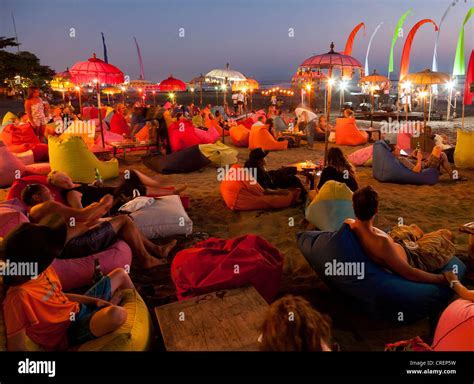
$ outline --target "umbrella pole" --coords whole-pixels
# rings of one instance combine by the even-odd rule
[[[431,121],[431,117],[432,101],[432,86],[430,86],[429,97],[429,105],[428,120],[429,124]]]
[[[461,125],[461,129],[464,130],[464,126],[465,114],[465,109],[464,96],[463,99],[462,108]]]
[[[327,104],[326,115],[328,127],[329,127],[330,121],[331,102],[332,90],[332,86],[330,80],[332,76],[332,67],[330,67],[328,73],[328,77],[327,98]],[[327,128],[325,131],[325,140],[324,161],[324,166],[326,166],[327,161],[328,145],[329,133]]]
[[[81,116],[81,120],[82,118],[82,105],[81,90],[79,89],[78,93],[79,109],[79,113]]]
[[[96,85],[97,96],[98,106],[98,110],[99,124],[101,135],[101,139],[103,148],[105,148],[105,141],[102,123],[101,104],[100,93],[99,82],[97,82]]]
[[[423,110],[424,126],[424,131],[426,127],[426,93],[423,98]]]
[[[453,88],[451,86],[448,98],[448,102],[447,115],[447,121],[449,121],[451,112],[452,95]]]
[[[372,100],[371,111],[371,129],[373,126],[373,121],[374,105],[374,93],[372,88],[371,91]]]
[[[203,90],[202,83],[200,83],[200,107],[202,107],[202,106],[203,100],[202,102],[203,94]]]

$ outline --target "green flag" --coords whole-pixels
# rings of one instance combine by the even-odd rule
[[[474,6],[468,12],[461,28],[459,35],[455,57],[453,72],[453,76],[460,76],[465,75],[464,52],[464,28],[470,18],[474,12]]]
[[[405,20],[412,11],[411,9],[407,10],[398,21],[396,29],[395,29],[392,41],[390,53],[389,65],[388,74],[390,75],[391,72],[393,72],[394,49],[394,47],[399,36],[399,33],[403,26],[403,24]]]

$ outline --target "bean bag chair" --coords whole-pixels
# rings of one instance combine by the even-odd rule
[[[26,170],[26,166],[12,153],[5,146],[0,144],[0,187],[7,187],[11,186],[13,182],[21,177]]]
[[[305,218],[319,229],[323,231],[335,231],[341,227],[345,219],[350,218],[356,218],[352,206],[352,191],[343,183],[332,180],[326,182],[305,210]]]
[[[194,130],[195,135],[197,136],[201,144],[212,144],[219,140],[220,136],[217,130],[213,127],[209,128],[206,130],[195,127]]]
[[[239,124],[244,126],[249,130],[250,130],[254,123],[254,121],[252,117],[249,117],[243,120],[244,121],[239,122]]]
[[[196,145],[177,152],[172,153],[168,155],[156,155],[143,158],[143,163],[149,168],[157,172],[165,174],[182,173],[187,173],[196,171],[212,163],[210,160],[204,156],[200,150],[198,145]]]
[[[239,177],[239,173],[243,171],[243,167],[237,164],[232,166],[229,172],[224,178],[220,185],[220,191],[225,203],[229,209],[240,211],[267,209],[277,209],[286,208],[293,204],[298,198],[301,191],[298,189],[292,189],[288,195],[268,195],[264,194],[264,189],[254,180],[249,180],[249,178]]]
[[[457,129],[457,138],[455,150],[454,154],[454,158],[456,167],[461,168],[474,168],[474,132],[467,132]]]
[[[227,165],[231,165],[237,163],[238,152],[219,141],[214,144],[202,144],[198,146],[203,155],[210,160],[212,165],[216,167],[222,167]]]
[[[70,259],[55,259],[52,264],[61,282],[63,288],[66,292],[75,289],[83,287],[89,287],[93,285],[93,277],[95,265],[95,259],[98,259],[102,273],[105,275],[117,268],[123,268],[129,271],[132,264],[132,252],[129,246],[123,241],[119,240],[114,244],[104,251],[86,257]]]
[[[14,122],[17,118],[17,117],[14,113],[10,112],[7,112],[4,116],[2,120],[2,126],[6,126],[6,125],[14,123]]]
[[[157,198],[150,198],[150,203],[142,207],[135,206],[135,200],[148,199],[145,197],[141,197],[126,204],[126,207],[121,207],[120,211],[129,213],[135,224],[146,237],[151,239],[181,235],[189,235],[192,233],[193,223],[187,214],[181,201],[180,196],[176,195],[170,195]]]
[[[59,171],[67,173],[75,182],[92,183],[95,179],[95,169],[97,168],[103,180],[119,177],[119,165],[117,159],[113,159],[109,161],[100,161],[88,148],[85,142],[79,137],[72,137],[63,141],[56,137],[49,136],[49,154],[51,169],[55,171]]]
[[[302,232],[297,235],[298,247],[320,278],[330,287],[350,298],[349,302],[376,318],[380,318],[399,323],[410,323],[438,313],[446,306],[453,296],[453,292],[448,285],[443,285],[420,283],[407,280],[391,272],[372,261],[364,252],[356,236],[346,223],[336,232],[324,232],[316,231]],[[463,278],[465,271],[465,265],[454,256],[442,270],[452,269],[457,264],[459,278]],[[362,274],[356,272],[358,268],[362,270]],[[345,269],[351,267],[352,271]]]
[[[204,294],[225,289],[231,289],[251,284],[267,302],[271,302],[278,292],[282,272],[283,256],[278,249],[261,237],[254,235],[247,235],[228,240],[213,238],[195,244],[193,248],[186,249],[178,252],[173,260],[171,268],[171,276],[177,290],[177,296],[180,301]]]
[[[356,151],[352,153],[348,156],[349,161],[355,166],[367,166],[368,164],[372,165],[373,148],[373,144],[369,146],[365,147]]]
[[[13,124],[10,124],[6,126],[1,134],[1,138],[2,140],[8,148],[10,152],[19,153],[31,150],[37,146],[41,144],[39,138],[34,132],[30,124],[29,123],[25,124],[21,124],[17,125]]]
[[[358,130],[356,123],[355,118],[336,118],[335,137],[335,141],[337,145],[348,145],[353,146],[366,144],[368,140],[368,133]]]
[[[432,348],[436,351],[474,351],[474,302],[467,300],[457,299],[446,308],[440,318],[435,333]]]
[[[241,124],[234,127],[230,128],[229,132],[232,142],[235,146],[242,147],[248,147],[249,145],[250,130],[245,126]]]
[[[223,132],[223,128],[218,124],[216,120],[211,119],[207,118],[206,120],[205,118],[205,127],[209,129],[214,129],[219,135],[219,137],[222,137]],[[224,136],[228,136],[229,134],[228,130],[224,130]]]
[[[189,121],[180,121],[178,122],[174,122],[168,127],[168,131],[172,152],[179,151],[192,146],[201,144],[199,137],[195,133],[195,128],[193,124]]]
[[[111,117],[110,122],[110,131],[117,134],[122,135],[130,135],[131,130],[125,118],[122,114],[115,114]]]
[[[139,141],[149,141],[150,139],[149,127],[146,125],[145,124],[135,135],[135,139]]]
[[[268,126],[262,125],[254,124],[250,130],[249,141],[249,149],[261,148],[264,150],[286,150],[288,146],[288,141],[278,141],[272,136],[268,130]]]
[[[435,185],[439,180],[439,174],[437,170],[432,168],[423,170],[422,172],[418,173],[413,172],[400,163],[400,161],[391,153],[388,145],[383,141],[377,141],[373,147],[373,164],[372,166],[374,178],[382,182],[387,182],[403,184],[426,185]]]

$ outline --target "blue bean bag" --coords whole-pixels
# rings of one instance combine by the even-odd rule
[[[348,224],[344,224],[337,232],[330,232],[310,231],[297,234],[298,247],[320,278],[330,287],[356,301],[358,307],[373,317],[380,318],[399,323],[410,323],[438,313],[447,306],[454,293],[447,285],[440,285],[414,282],[405,279],[381,267],[366,256],[361,247],[358,240]],[[343,262],[345,266],[356,265],[363,268],[363,278],[359,278],[362,274],[352,273],[330,273],[328,266],[341,266],[336,262]],[[465,272],[465,266],[458,258],[454,257],[442,270],[452,269],[455,263],[458,267],[458,274],[461,280]],[[338,270],[333,268],[333,272]]]
[[[382,182],[389,182],[402,184],[431,185],[438,183],[439,179],[439,172],[435,169],[426,169],[419,173],[413,172],[400,163],[390,151],[389,146],[383,141],[378,141],[374,144],[373,151],[373,162],[372,166],[374,178]]]

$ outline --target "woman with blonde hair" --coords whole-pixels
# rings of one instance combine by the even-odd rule
[[[321,351],[331,351],[332,340],[331,323],[329,318],[316,310],[304,298],[288,295],[272,303],[268,311],[262,327],[261,344],[261,350],[266,351],[277,351],[281,352],[290,351],[306,352]]]
[[[27,92],[27,96],[24,104],[25,112],[28,116],[29,121],[33,129],[38,137],[42,140],[44,135],[47,122],[48,104],[44,102],[40,96],[40,89],[37,87],[29,87]]]

